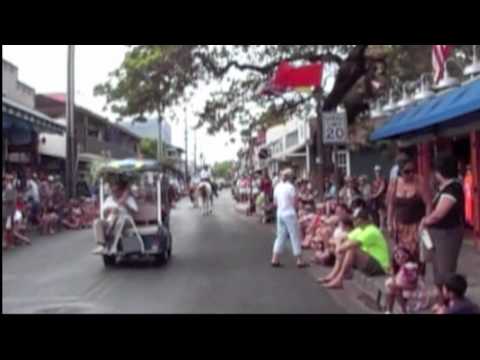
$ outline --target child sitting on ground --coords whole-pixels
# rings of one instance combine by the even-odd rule
[[[335,262],[335,253],[337,248],[344,243],[347,238],[348,234],[353,230],[354,226],[352,219],[347,215],[341,216],[341,218],[339,223],[335,229],[333,235],[327,243],[326,249],[322,250],[316,252],[313,261],[315,263],[326,266],[332,266]]]
[[[314,239],[317,235],[316,233],[322,224],[322,220],[325,215],[325,206],[322,204],[318,204],[316,208],[317,209],[312,218],[310,222],[306,228],[305,231],[304,241],[302,243],[302,249],[309,249],[313,246]]]
[[[48,204],[45,208],[44,214],[43,215],[41,219],[42,227],[42,233],[46,235],[49,234],[49,235],[53,235],[56,233],[58,221],[59,218],[54,206],[52,202],[50,200]]]
[[[394,250],[394,261],[400,269],[396,274],[386,280],[387,296],[387,308],[386,313],[389,314],[393,312],[396,300],[400,304],[403,314],[407,313],[407,300],[408,293],[416,290],[419,280],[419,266],[414,257],[408,250],[399,247]]]
[[[66,213],[66,215],[63,221],[63,224],[67,229],[72,230],[78,230],[81,228],[82,224],[82,212],[80,208],[77,200],[71,199],[67,206]]]
[[[307,232],[308,228],[316,216],[315,213],[314,207],[312,205],[308,204],[309,205],[305,205],[305,207],[303,210],[299,210],[299,222],[301,234],[302,238],[305,239]]]
[[[13,220],[13,234],[14,240],[19,240],[23,244],[31,245],[31,240],[26,236],[27,226],[26,221],[26,217],[24,216],[25,206],[21,195],[17,196],[16,208]]]

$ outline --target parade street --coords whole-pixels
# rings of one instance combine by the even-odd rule
[[[272,226],[263,225],[255,218],[248,218],[235,211],[230,193],[226,189],[216,201],[214,215],[203,218],[199,210],[193,208],[188,200],[181,201],[173,212],[171,221],[174,244],[172,261],[165,267],[126,264],[107,270],[103,267],[102,259],[91,254],[94,245],[92,231],[64,232],[52,237],[33,238],[33,246],[25,246],[3,254],[2,267],[3,313],[63,313],[196,314],[329,314],[360,312],[357,308],[338,303],[323,289],[314,283],[310,270],[298,270],[290,256],[285,257],[286,268],[276,270],[270,267],[271,248],[274,234]]]

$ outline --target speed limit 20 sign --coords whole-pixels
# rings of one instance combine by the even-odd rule
[[[344,144],[348,142],[348,130],[346,113],[323,113],[323,140],[324,144]]]

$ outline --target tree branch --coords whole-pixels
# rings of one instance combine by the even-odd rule
[[[257,72],[266,75],[270,74],[279,64],[285,61],[290,62],[300,60],[305,60],[311,62],[316,62],[320,61],[330,63],[334,62],[340,65],[344,60],[338,55],[329,52],[322,54],[318,54],[312,53],[296,55],[279,60],[274,61],[266,65],[262,66],[251,64],[241,64],[237,61],[233,60],[229,62],[224,66],[220,67],[207,55],[203,53],[195,53],[194,56],[199,59],[208,71],[212,73],[216,77],[223,77],[232,67],[242,71],[248,70]]]

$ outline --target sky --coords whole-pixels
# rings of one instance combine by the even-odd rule
[[[2,45],[3,58],[17,66],[19,74],[19,80],[34,88],[37,94],[57,92],[65,92],[67,80],[67,45]],[[93,96],[93,90],[96,85],[106,81],[109,73],[117,68],[121,63],[127,50],[124,45],[76,45],[75,52],[75,73],[76,103],[114,121],[116,116],[103,110],[105,103],[104,98]],[[197,150],[198,156],[203,152],[207,163],[212,164],[216,162],[235,159],[239,146],[238,140],[236,145],[228,144],[229,134],[221,133],[210,137],[203,128],[197,132]],[[188,106],[186,115],[190,123],[189,127],[196,123],[195,113],[201,110],[213,87],[201,87]],[[174,145],[184,148],[185,141],[184,112],[183,108],[173,109],[180,122],[169,121],[172,127],[172,141]],[[189,158],[192,159],[193,149],[193,131],[190,131],[189,148]]]

